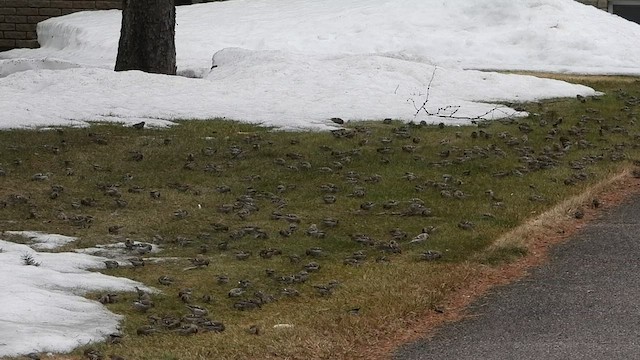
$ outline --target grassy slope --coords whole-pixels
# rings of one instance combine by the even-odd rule
[[[638,157],[639,131],[635,112],[639,87],[636,81],[603,78],[588,84],[608,94],[598,100],[566,100],[524,105],[533,114],[526,119],[488,123],[466,127],[446,127],[367,122],[347,125],[354,137],[337,138],[330,133],[282,132],[227,121],[185,122],[168,130],[138,130],[112,125],[54,131],[15,130],[0,133],[0,166],[6,174],[0,179],[0,230],[39,230],[81,237],[67,249],[121,241],[157,242],[165,249],[159,256],[179,258],[148,264],[144,268],[105,270],[108,274],[129,277],[163,289],[163,294],[153,296],[155,307],[143,314],[131,308],[136,294],[122,294],[118,303],[108,305],[112,311],[127,315],[123,324],[124,342],[117,345],[93,344],[105,354],[120,354],[129,359],[292,358],[354,358],[357,350],[382,339],[427,312],[436,310],[451,291],[467,283],[479,266],[507,261],[526,252],[522,247],[511,245],[485,252],[494,240],[524,221],[620,170]],[[193,303],[208,308],[211,318],[225,323],[226,332],[181,336],[168,329],[147,337],[135,335],[137,328],[149,323],[148,315],[181,317],[189,312],[176,295],[182,288],[193,288]],[[227,293],[240,279],[252,282],[243,298],[249,300],[258,289],[279,299],[256,310],[237,311]],[[296,274],[313,260],[322,267],[304,283],[284,284],[265,276],[265,269],[274,269],[277,276]],[[237,209],[225,214],[217,208],[249,193],[258,208],[242,219]],[[289,227],[288,222],[271,218],[274,211],[299,215],[301,220],[292,236],[284,239],[278,232]],[[415,197],[433,212],[430,216],[401,216]],[[408,238],[399,240],[401,254],[383,250],[396,227],[408,233]],[[251,234],[232,240],[230,234],[247,226],[263,229],[269,239],[260,239]],[[338,187],[335,204],[324,204],[321,186],[330,182]],[[210,265],[203,269],[184,271],[205,247]],[[320,296],[313,286],[337,280],[341,283],[330,296]],[[410,240],[429,225],[437,228],[428,241],[411,245]],[[358,266],[345,265],[343,260],[361,249],[368,257]],[[437,262],[420,261],[420,254],[430,249],[444,254]],[[105,190],[110,184],[129,205],[120,208]],[[360,233],[373,238],[375,245],[360,245],[349,236]],[[283,254],[264,260],[257,253],[268,248],[278,248]],[[304,234],[313,223],[327,234],[321,239]],[[304,254],[310,247],[321,247],[325,253],[317,259]],[[280,293],[283,287],[298,289],[300,297],[286,297]],[[89,215],[93,220],[85,226],[73,221],[75,215]],[[176,279],[169,287],[157,284],[160,274]],[[321,225],[327,216],[339,220],[339,226],[331,228]],[[246,262],[234,259],[237,250],[253,253]],[[540,170],[526,156],[554,165]],[[51,185],[61,185],[65,190],[52,200]],[[465,220],[475,224],[472,230],[462,230],[457,224]],[[215,278],[225,273],[230,283],[218,286]],[[386,209],[381,205],[390,200],[400,201],[397,208]],[[47,181],[30,180],[35,173],[47,173]],[[253,324],[262,329],[259,337],[246,331]],[[107,229],[114,225],[123,226],[118,235],[110,234]],[[366,190],[364,197],[350,196],[359,186]],[[224,223],[230,231],[217,231],[211,224]],[[374,202],[372,210],[360,210],[360,203]],[[231,192],[219,193],[216,186],[229,185]],[[185,209],[188,215],[180,220],[173,212]],[[216,300],[207,304],[200,298],[207,293]],[[159,190],[160,199],[150,198],[149,190]],[[275,324],[294,324],[292,328],[273,329]],[[127,192],[134,186],[145,188],[140,194]],[[299,264],[288,260],[293,253],[301,256]],[[93,206],[81,205],[84,198],[96,200]],[[228,242],[229,250],[218,250],[220,242]],[[379,148],[388,146],[392,152],[381,155]],[[402,145],[416,146],[415,151],[403,151]],[[140,162],[133,159],[138,152],[144,157]],[[379,174],[379,182],[366,181]],[[463,193],[460,199],[447,194]],[[389,262],[375,261],[383,255]],[[348,310],[359,308],[358,316]],[[405,178],[410,171],[416,179]]]

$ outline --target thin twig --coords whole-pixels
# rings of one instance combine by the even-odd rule
[[[455,114],[460,110],[461,106],[457,105],[449,105],[437,109],[436,112],[431,112],[427,109],[427,105],[430,99],[430,95],[431,87],[435,77],[435,74],[438,69],[436,65],[433,70],[426,89],[425,99],[419,108],[416,104],[414,99],[410,99],[416,111],[413,118],[416,118],[422,110],[426,115],[434,117],[443,118],[462,120],[482,120],[486,116],[498,112],[502,113],[507,118],[512,118],[514,113],[510,114],[503,110],[504,107],[497,105],[484,113],[474,117],[466,116],[456,116]]]

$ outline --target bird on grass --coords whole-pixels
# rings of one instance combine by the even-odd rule
[[[197,257],[195,258],[190,258],[189,260],[193,265],[196,268],[203,268],[209,266],[210,262],[211,261],[207,258],[201,257]]]
[[[202,331],[215,332],[221,332],[225,331],[226,327],[225,326],[222,322],[209,320],[204,322],[200,324]]]
[[[182,326],[174,331],[178,334],[184,336],[192,335],[198,333],[199,329],[197,325],[193,324],[189,324]]]
[[[247,330],[248,333],[252,335],[260,335],[261,331],[259,327],[260,326],[253,324],[255,325],[251,325]]]
[[[116,303],[118,299],[118,295],[116,294],[112,294],[108,293],[103,295],[98,298],[98,301],[103,304],[109,304]]]
[[[196,305],[186,305],[187,308],[191,311],[194,316],[199,317],[205,317],[209,314],[208,310],[200,306]]]
[[[318,263],[314,262],[310,262],[304,266],[304,267],[307,272],[315,272],[319,271],[320,267],[320,266]]]
[[[226,275],[218,275],[216,278],[216,280],[217,284],[221,285],[225,284],[229,282],[229,277]]]
[[[242,296],[245,292],[246,291],[244,288],[240,287],[236,288],[234,288],[229,291],[228,294],[229,297],[238,297]]]
[[[298,290],[291,288],[284,288],[281,290],[281,294],[290,297],[295,297],[300,296],[300,294]]]
[[[441,253],[433,250],[429,250],[420,254],[419,259],[422,261],[432,261],[440,259],[443,255]]]
[[[324,250],[322,248],[318,247],[312,247],[306,250],[306,255],[312,257],[316,258],[325,256],[326,254]]]
[[[172,284],[174,280],[170,277],[167,275],[163,275],[158,278],[158,282],[162,285],[168,286]]]
[[[87,348],[83,353],[84,356],[89,360],[101,360],[103,359],[103,355],[97,350],[93,348]]]
[[[133,306],[137,311],[142,312],[146,312],[155,305],[153,303],[151,300],[147,299],[141,299],[133,302]]]
[[[416,243],[421,243],[429,239],[430,235],[424,231],[413,238],[409,243],[415,244]]]
[[[457,225],[460,229],[465,230],[472,230],[474,227],[475,226],[473,222],[466,220],[461,220]]]
[[[246,260],[251,256],[251,252],[239,251],[234,254],[234,255],[237,260],[241,260],[242,261]]]
[[[122,334],[116,333],[112,333],[108,335],[107,339],[107,343],[110,344],[118,344],[122,342]]]
[[[139,257],[137,258],[130,258],[129,260],[133,267],[136,268],[145,266],[145,263],[143,258]]]

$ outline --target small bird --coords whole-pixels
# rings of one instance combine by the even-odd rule
[[[315,272],[319,271],[320,267],[320,266],[318,263],[314,262],[310,262],[304,266],[305,270],[309,272]]]
[[[322,224],[327,227],[334,227],[338,226],[339,222],[339,220],[334,218],[325,218],[322,220]]]
[[[460,229],[465,230],[469,230],[473,229],[475,225],[474,224],[473,222],[466,220],[461,220],[457,225]]]
[[[111,260],[106,260],[105,262],[104,260],[105,266],[108,269],[114,269],[119,267],[119,263],[117,261]]]
[[[395,200],[389,200],[382,204],[384,209],[388,210],[398,206],[399,205],[399,201]]]
[[[243,311],[248,310],[255,309],[261,307],[261,305],[258,300],[251,299],[249,300],[241,300],[237,302],[234,303],[233,306],[235,309]]]
[[[137,327],[136,333],[137,335],[142,336],[147,336],[158,332],[158,330],[154,327],[151,325],[145,325],[138,328]]]
[[[108,233],[111,234],[117,235],[124,227],[125,226],[119,225],[113,225],[108,227]]]
[[[178,334],[184,336],[192,335],[197,333],[199,330],[198,326],[194,324],[187,324],[175,330],[174,331]]]
[[[239,251],[237,251],[234,255],[236,259],[242,261],[246,260],[251,256],[251,252]]]
[[[107,339],[107,343],[110,344],[117,344],[121,343],[122,339],[122,334],[116,333],[112,333],[108,335]]]
[[[295,289],[291,288],[283,288],[281,291],[282,294],[289,297],[295,297],[300,295],[299,291]]]
[[[238,297],[242,296],[245,292],[246,291],[244,288],[238,287],[240,288],[234,288],[229,291],[228,294],[229,297]]]
[[[430,235],[428,233],[422,232],[413,238],[409,243],[415,244],[416,243],[421,243],[429,239]]]
[[[323,196],[323,200],[325,204],[334,204],[337,200],[336,196],[335,196],[331,194],[326,194]]]
[[[118,296],[117,294],[113,294],[107,293],[98,298],[98,301],[103,304],[111,304],[117,302]]]
[[[251,325],[247,330],[249,334],[256,335],[260,335],[261,332],[259,326],[254,324],[255,325]]]
[[[225,326],[222,322],[214,321],[206,321],[200,324],[200,325],[203,331],[217,332],[221,332],[225,331]]]
[[[431,250],[428,250],[428,251],[421,253],[419,259],[423,261],[433,261],[441,258],[442,256],[443,255],[439,252]]]
[[[314,285],[313,287],[320,296],[328,296],[332,294],[333,292],[333,288],[326,285]]]
[[[355,316],[360,315],[360,307],[355,307],[350,309],[346,312],[350,315],[354,315]]]
[[[143,267],[145,264],[144,259],[140,257],[136,258],[130,258],[129,260],[132,265],[134,268]]]
[[[191,311],[194,316],[199,317],[205,317],[209,314],[208,310],[200,306],[194,305],[186,305],[187,308]]]
[[[97,350],[93,348],[87,348],[83,353],[85,357],[89,360],[101,360],[103,359],[103,355]]]
[[[154,306],[153,302],[145,299],[143,300],[134,301],[133,304],[134,309],[141,312],[146,312],[151,308]]]
[[[193,265],[194,267],[199,268],[203,268],[209,266],[210,262],[209,258],[201,257],[200,256],[195,258],[190,258],[189,260]]]
[[[145,121],[141,121],[141,122],[136,123],[132,125],[132,129],[133,128],[137,130],[142,130],[146,124]]]
[[[174,280],[170,277],[166,275],[165,275],[158,277],[158,282],[162,285],[168,286],[172,284]]]
[[[192,290],[193,289],[187,288],[183,289],[182,289],[178,292],[178,296],[182,302],[187,304],[191,302]]]
[[[218,275],[216,279],[217,284],[221,285],[225,284],[229,282],[229,277],[226,275]]]
[[[187,211],[183,209],[179,209],[173,212],[173,217],[177,219],[182,219],[186,218],[189,214],[188,211]]]
[[[325,253],[323,249],[319,247],[313,247],[306,250],[306,255],[311,257],[315,257],[316,258],[321,257],[325,255]]]

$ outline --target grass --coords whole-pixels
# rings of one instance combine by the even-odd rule
[[[121,294],[119,302],[107,305],[111,311],[124,315],[122,344],[90,344],[104,354],[118,354],[128,359],[293,358],[354,358],[431,311],[438,311],[451,293],[470,282],[480,267],[497,265],[526,255],[526,245],[515,228],[620,172],[638,157],[640,130],[636,115],[640,86],[636,80],[599,78],[581,81],[607,94],[584,102],[572,99],[522,105],[532,114],[527,118],[445,128],[393,121],[348,123],[345,137],[326,132],[286,132],[227,121],[186,121],[169,129],[136,129],[110,124],[52,130],[16,130],[0,132],[0,226],[3,230],[36,230],[80,237],[79,241],[60,250],[131,240],[159,244],[166,260],[136,268],[101,270],[108,274],[128,277],[163,290],[151,298],[156,305],[145,314],[133,309],[134,293]],[[137,329],[149,323],[148,315],[181,317],[190,313],[177,295],[185,287],[193,290],[192,303],[208,308],[210,318],[226,324],[223,333],[205,332],[186,337],[165,329],[151,336],[136,336]],[[246,312],[233,308],[238,299],[226,295],[242,279],[251,283],[242,299],[250,299],[257,290],[278,299]],[[320,264],[319,272],[310,272],[307,281],[284,285],[274,279],[297,274],[311,261]],[[328,296],[321,296],[313,285],[325,285],[334,279],[341,284]],[[207,268],[184,271],[196,256],[211,260]],[[436,228],[426,242],[410,243],[426,227]],[[416,202],[431,210],[428,216],[406,212]],[[421,254],[429,250],[443,254],[437,261],[421,261]],[[352,266],[344,262],[360,250],[367,258]],[[354,241],[354,234],[365,234],[373,240],[368,246]],[[267,259],[258,254],[271,247],[283,253]],[[168,287],[157,283],[161,274],[175,279]],[[289,297],[281,294],[284,287],[296,289],[300,296]],[[307,235],[313,223],[325,237]],[[292,224],[298,225],[290,237],[279,235]],[[238,251],[252,253],[246,261],[235,260]],[[224,273],[231,281],[219,286],[215,278]],[[318,258],[306,254],[313,247],[323,248]],[[283,220],[285,214],[296,214],[299,224]],[[407,234],[394,240],[390,232],[396,228]],[[332,183],[339,189],[330,195],[322,188]],[[335,228],[323,225],[326,218],[339,220]],[[336,203],[326,204],[324,195],[336,196]],[[573,214],[564,209],[556,217],[570,218]],[[388,209],[382,205],[394,199],[399,205]],[[369,211],[360,208],[365,201],[375,204]],[[402,252],[392,251],[391,241],[397,241]],[[247,330],[254,325],[261,329],[258,336]],[[460,227],[465,220],[473,225],[468,231]],[[265,276],[265,269],[273,269],[275,278]],[[214,301],[205,304],[201,296],[210,295]],[[293,254],[300,256],[298,264],[289,260]],[[159,191],[159,198],[150,197],[150,191]],[[216,224],[224,224],[229,230],[222,232]],[[220,250],[220,243],[227,243],[228,250]],[[83,348],[68,356],[81,356]],[[107,229],[119,226],[117,235]],[[87,294],[95,300],[102,294]]]

